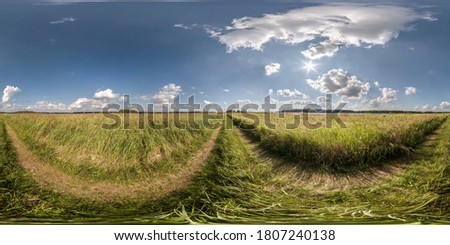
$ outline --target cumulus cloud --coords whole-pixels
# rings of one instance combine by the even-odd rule
[[[429,111],[433,108],[429,105],[427,104],[423,106],[422,109],[424,111]]]
[[[380,107],[381,103],[382,104],[390,103],[397,100],[397,94],[398,90],[395,90],[391,88],[384,87],[379,89],[381,92],[381,96],[378,97],[369,101],[368,102],[371,107],[376,107],[374,108]]]
[[[253,101],[249,99],[240,99],[236,101],[237,103],[242,104],[259,104],[259,102],[257,101]]]
[[[69,105],[68,109],[71,110],[90,111],[99,110],[105,107],[108,103],[105,102],[101,100],[95,99],[82,98],[78,98],[77,100],[70,105]]]
[[[172,83],[170,83],[161,88],[159,92],[153,96],[152,95],[152,100],[154,104],[168,104],[170,100],[174,99],[177,95],[179,95],[182,90],[181,87]]]
[[[318,59],[325,56],[331,56],[338,51],[340,46],[362,46],[369,47],[375,45],[384,45],[393,39],[397,38],[400,32],[409,30],[412,23],[418,20],[432,21],[436,19],[428,13],[420,13],[408,7],[385,5],[336,4],[338,5],[326,5],[294,9],[284,13],[266,14],[261,17],[245,17],[233,20],[230,26],[226,26],[224,30],[216,31],[214,36],[218,41],[226,46],[228,53],[243,47],[263,51],[263,45],[271,41],[277,41],[289,44],[297,44],[321,38],[321,43],[313,44],[302,54],[311,59]]]
[[[223,89],[223,91],[228,93],[229,92],[231,91],[228,89]]]
[[[273,89],[269,89],[268,91],[268,95],[272,95],[273,93]]]
[[[11,112],[20,111],[24,109],[22,105],[14,104],[2,104],[4,103],[0,104],[0,107],[1,111],[6,112]]]
[[[48,22],[51,24],[61,24],[69,22],[73,22],[77,20],[76,18],[72,17],[65,17],[67,18],[63,18],[56,20]]]
[[[66,105],[62,103],[55,103],[44,101],[40,101],[35,104],[27,107],[26,109],[28,110],[35,111],[65,111],[68,109]]]
[[[446,101],[444,101],[440,103],[440,108],[444,110],[446,110],[450,109],[450,102]]]
[[[373,100],[368,101],[369,106],[374,108],[378,108],[380,105],[380,101],[376,99],[371,99]]]
[[[308,99],[309,97],[309,96],[301,92],[296,89],[292,90],[288,89],[284,89],[280,90],[277,90],[277,95],[279,95],[285,97],[302,97],[304,99]]]
[[[348,72],[341,69],[332,69],[326,73],[319,76],[317,80],[307,79],[307,82],[312,88],[320,90],[323,93],[333,93],[337,95],[345,97],[349,99],[362,99],[368,92],[370,88],[370,83],[360,81],[357,77],[353,75],[349,75]]]
[[[380,83],[377,81],[375,81],[374,84],[377,88],[378,87],[380,86]]]
[[[94,99],[109,101],[112,100],[119,98],[120,95],[116,93],[114,93],[112,89],[107,89],[105,90],[101,90],[95,93],[94,95]]]
[[[329,57],[333,56],[339,49],[339,45],[342,45],[338,42],[332,42],[328,40],[326,41],[321,42],[318,44],[310,44],[308,49],[301,52],[305,57],[311,59],[311,60],[315,59],[319,59],[326,56]]]
[[[208,33],[211,38],[218,38],[221,34],[222,29],[220,28],[215,27],[208,25],[204,25],[203,27],[206,32]]]
[[[389,103],[395,101],[397,99],[396,96],[396,95],[398,91],[391,88],[381,88],[380,91],[382,92],[382,96],[380,98],[379,96],[379,101],[385,103]]]
[[[21,89],[19,87],[15,87],[13,86],[7,85],[4,90],[3,92],[2,103],[6,103],[9,102],[12,97],[16,94],[21,92]]]
[[[416,94],[416,92],[417,92],[415,87],[405,87],[405,95],[409,96],[408,95]]]
[[[97,111],[102,109],[109,103],[116,100],[120,99],[120,95],[116,93],[111,89],[108,89],[104,90],[100,90],[98,91],[94,94],[93,98],[79,98],[74,102],[68,106],[68,110],[89,111]]]
[[[266,76],[269,76],[275,73],[278,73],[280,69],[281,65],[278,63],[271,63],[265,66],[265,72]]]
[[[285,104],[298,105],[307,105],[312,104],[314,103],[310,100],[283,100],[279,101],[276,101],[277,104],[281,105]]]

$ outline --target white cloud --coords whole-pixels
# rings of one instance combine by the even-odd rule
[[[368,102],[370,106],[374,108],[378,108],[380,105],[380,101],[376,99],[373,99]]]
[[[221,34],[222,29],[220,28],[215,27],[208,25],[204,25],[203,27],[206,32],[208,33],[211,38],[216,38],[220,36]]]
[[[187,30],[191,30],[195,28],[196,26],[197,28],[197,24],[186,25],[181,23],[177,23],[179,24],[174,24],[174,25],[175,28],[179,28]]]
[[[53,24],[61,24],[69,22],[73,22],[77,20],[76,18],[72,17],[65,17],[67,18],[63,18],[58,20],[51,21],[48,23]]]
[[[210,101],[204,100],[204,104],[209,105],[207,104],[212,104],[212,102]]]
[[[240,99],[236,101],[238,102],[236,103],[243,104],[259,104],[259,102],[257,101],[253,101],[249,99]]]
[[[265,72],[266,76],[269,76],[275,73],[278,73],[280,69],[281,65],[278,63],[271,63],[265,66]]]
[[[20,111],[24,109],[22,105],[14,104],[2,104],[4,103],[0,104],[0,107],[1,111],[6,112],[13,112]]]
[[[298,44],[319,38],[323,41],[314,45],[302,53],[307,57],[314,59],[332,55],[343,45],[348,46],[352,45],[369,47],[375,45],[383,45],[398,37],[400,31],[408,31],[412,23],[420,19],[430,21],[436,20],[429,13],[417,13],[413,8],[388,5],[332,4],[296,9],[284,13],[272,14],[266,14],[261,17],[245,17],[233,20],[230,26],[225,27],[225,30],[218,30],[213,37],[217,38],[220,43],[226,45],[228,53],[243,48],[250,48],[256,50],[263,50],[263,45],[271,41],[279,41],[289,44]]]
[[[160,91],[152,97],[152,100],[154,104],[168,104],[170,100],[174,99],[182,90],[181,87],[172,83],[169,83],[160,89]]]
[[[380,86],[380,83],[377,81],[375,81],[374,84],[377,88],[378,87]]]
[[[446,101],[444,101],[440,103],[440,108],[444,110],[446,110],[450,109],[450,102]]]
[[[99,110],[103,108],[108,104],[108,103],[101,100],[84,98],[78,98],[77,100],[70,105],[69,105],[68,109],[70,110],[89,111]]]
[[[276,104],[280,101],[276,99],[271,97],[270,99],[270,103],[275,104]]]
[[[317,102],[325,102],[326,101],[326,97],[324,96],[318,96],[316,99]]]
[[[281,105],[285,104],[298,105],[305,105],[312,104],[314,103],[310,100],[284,100],[280,101],[277,101],[277,104]]]
[[[397,99],[396,96],[396,95],[398,91],[391,88],[381,88],[380,91],[382,92],[382,96],[378,98],[380,102],[389,103],[395,101]]]
[[[92,99],[88,98],[79,98],[74,102],[68,106],[68,110],[90,111],[97,111],[104,108],[108,103],[121,99],[121,97],[119,94],[115,93],[111,89],[108,89],[104,90],[100,90],[95,93]]]
[[[147,95],[146,95],[139,96],[139,99],[144,100],[149,100],[153,97],[148,95]]]
[[[380,106],[382,104],[390,103],[397,100],[397,98],[396,96],[398,91],[391,88],[384,87],[386,88],[382,88],[378,89],[381,91],[381,96],[380,96],[375,99],[368,101],[370,106],[375,108]]]
[[[228,93],[229,92],[231,91],[228,89],[223,89],[223,91]]]
[[[333,42],[328,40],[326,41],[321,42],[318,44],[310,44],[308,49],[301,52],[305,57],[311,59],[311,60],[315,59],[319,59],[326,56],[329,57],[333,56],[339,49],[340,43],[338,42]]]
[[[120,96],[118,100],[120,101],[118,102],[126,102],[127,97],[123,95],[121,96]],[[129,96],[128,99],[129,101]]]
[[[108,89],[96,92],[94,95],[94,99],[102,100],[107,101],[113,100],[119,98],[120,95],[116,93],[112,92],[114,91],[112,90],[108,88]]]
[[[35,104],[27,107],[26,109],[28,110],[35,111],[65,111],[68,109],[66,105],[62,103],[53,103],[45,101],[40,101]]]
[[[13,86],[7,85],[4,90],[3,92],[2,103],[6,103],[9,102],[12,97],[16,94],[21,92],[21,89],[19,87],[15,87]]]
[[[309,96],[301,92],[296,89],[292,90],[288,89],[284,89],[280,90],[277,90],[277,95],[279,95],[285,97],[302,97],[304,99],[308,99],[309,97]]]
[[[268,91],[268,95],[272,95],[273,93],[273,89],[269,89]]]
[[[351,99],[362,99],[368,92],[370,88],[370,83],[367,82],[365,83],[359,80],[356,76],[352,76],[348,74],[348,72],[341,69],[332,69],[326,73],[319,76],[317,80],[307,79],[307,82],[312,88],[320,90],[323,93],[332,93]]]
[[[409,96],[408,95],[416,94],[417,91],[415,87],[405,87],[405,95]]]
[[[426,104],[428,105],[424,105],[422,108],[423,111],[430,111],[432,109],[430,105]]]

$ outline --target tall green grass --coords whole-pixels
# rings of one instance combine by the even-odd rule
[[[324,193],[317,193],[313,190],[305,190],[282,172],[275,172],[269,162],[257,157],[233,130],[223,130],[219,136],[216,149],[202,175],[187,190],[178,210],[172,215],[178,215],[191,222],[244,223],[318,223],[322,224],[351,223],[357,224],[366,223],[450,223],[450,204],[449,200],[450,170],[450,121],[446,121],[435,141],[417,148],[417,156],[411,159],[411,165],[400,174],[377,184],[367,186],[351,188],[347,190]]]
[[[4,212],[9,208],[9,201],[14,195],[12,190],[16,189],[17,181],[17,177],[13,173],[14,165],[16,162],[16,156],[14,151],[12,148],[10,140],[7,136],[5,128],[3,122],[0,117],[0,195],[0,214]]]
[[[91,179],[120,182],[149,177],[155,174],[175,171],[184,165],[187,161],[209,138],[212,131],[205,128],[197,129],[186,127],[186,129],[178,128],[172,120],[156,119],[143,127],[143,129],[138,128],[138,115],[131,115],[130,129],[119,128],[115,129],[104,129],[100,126],[108,120],[100,115],[56,115],[34,114],[18,114],[5,116],[7,122],[14,130],[32,152],[38,156],[43,162],[53,164],[67,173]],[[156,124],[161,125],[165,123],[168,127],[164,129],[160,129],[151,126]],[[182,118],[182,122],[187,122],[187,118]]]
[[[351,170],[355,166],[361,168],[378,164],[386,158],[407,155],[414,151],[414,148],[424,141],[426,136],[438,128],[445,120],[446,116],[427,116],[407,115],[397,116],[387,115],[377,119],[370,116],[353,116],[348,128],[327,128],[323,127],[314,130],[305,128],[297,129],[282,129],[272,130],[263,125],[258,125],[243,117],[233,117],[234,124],[244,130],[265,148],[288,159],[324,169],[330,170],[345,171]]]
[[[37,189],[36,185],[27,172],[17,165],[17,158],[16,153],[6,132],[4,122],[2,117],[0,117],[0,223],[4,218],[23,219],[24,217],[37,215],[46,216],[54,216],[60,214],[60,209],[57,207],[52,207],[46,200],[42,200],[40,196],[48,195],[48,193],[41,192]]]
[[[320,193],[304,189],[282,173],[273,170],[269,162],[258,157],[240,138],[235,130],[221,130],[213,154],[200,174],[185,188],[159,200],[117,200],[107,203],[99,203],[71,197],[69,193],[62,195],[38,191],[24,171],[15,164],[15,157],[4,128],[0,126],[0,144],[3,160],[8,159],[9,171],[1,161],[0,181],[0,190],[1,196],[0,223],[32,222],[67,223],[116,223],[125,224],[142,223],[146,224],[165,223],[268,223],[301,223],[339,224],[344,223],[409,223],[413,222],[430,223],[450,223],[450,170],[450,122],[448,119],[438,132],[434,142],[416,148],[415,156],[411,158],[409,166],[400,174],[378,184],[336,192]]]

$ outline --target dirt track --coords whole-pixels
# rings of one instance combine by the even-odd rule
[[[318,170],[313,170],[308,167],[302,167],[302,165],[298,163],[288,161],[280,157],[270,153],[261,148],[258,144],[254,142],[241,130],[237,129],[237,132],[240,137],[250,148],[258,158],[271,166],[277,177],[282,179],[291,185],[306,189],[320,194],[332,191],[342,191],[351,188],[366,186],[369,186],[397,176],[402,173],[404,169],[408,167],[407,160],[402,159],[396,160],[392,164],[369,168],[363,171],[352,174],[336,174]]]
[[[11,127],[7,125],[6,128],[8,134],[17,153],[18,159],[18,164],[28,171],[41,188],[63,194],[68,194],[80,198],[86,198],[97,201],[110,201],[116,199],[130,198],[135,199],[158,199],[170,193],[183,188],[200,170],[205,164],[215,145],[219,130],[213,131],[211,137],[197,153],[190,159],[187,162],[179,172],[165,174],[156,179],[141,181],[128,185],[124,185],[113,183],[81,180],[75,176],[66,174],[56,167],[43,163],[36,158],[27,148],[18,137]]]

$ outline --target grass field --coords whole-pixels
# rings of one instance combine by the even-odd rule
[[[154,123],[139,130],[136,115],[132,117],[130,129],[101,129],[101,123],[108,120],[97,115],[9,114],[1,116],[0,123],[0,222],[7,223],[27,222],[122,223],[385,223],[421,222],[426,223],[450,223],[450,121],[443,115],[344,115],[343,120],[349,128],[332,127],[309,130],[301,126],[294,130],[279,128],[275,130],[259,127],[237,115],[230,119],[224,115],[222,129],[218,130],[189,128],[180,130],[172,122],[172,118],[167,121],[168,129],[160,130],[153,126],[162,122],[163,118],[156,118]],[[274,120],[279,127],[293,120],[291,115],[284,119],[275,116]],[[245,131],[231,125],[240,125]],[[316,120],[326,120],[319,115]],[[328,188],[316,188],[324,185]]]
[[[276,129],[270,129],[263,123],[265,114],[258,114],[259,124],[253,122],[242,115],[234,116],[233,121],[239,127],[246,130],[250,136],[256,140],[264,147],[289,159],[329,170],[348,170],[355,166],[365,167],[379,163],[388,157],[405,155],[411,153],[413,149],[425,140],[425,136],[437,129],[445,121],[446,116],[424,115],[391,115],[387,116],[373,115],[345,115],[341,116],[346,128],[342,128],[335,123],[326,128],[326,116],[322,115],[308,116],[311,124],[321,123],[322,126],[315,129],[308,129],[305,124],[301,123],[293,129],[286,129],[288,124],[293,124],[295,115],[289,114],[282,118],[277,114],[270,115],[276,126]]]
[[[204,128],[199,130],[188,127],[180,129],[174,125],[173,120],[168,122],[161,117],[155,118],[152,122],[159,125],[166,123],[167,128],[162,130],[149,126],[139,129],[138,116],[132,114],[129,129],[125,130],[122,126],[116,129],[101,129],[100,125],[108,121],[101,115],[75,115],[68,117],[64,115],[19,115],[9,116],[5,118],[8,123],[26,144],[42,161],[56,166],[67,173],[92,179],[120,182],[132,181],[137,178],[156,177],[152,175],[164,172],[177,171],[183,159],[188,158],[198,151],[211,135],[211,131]],[[182,115],[181,122],[187,123],[188,118]]]

